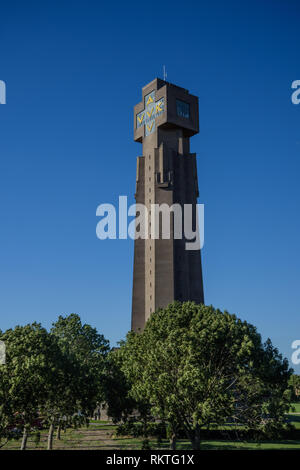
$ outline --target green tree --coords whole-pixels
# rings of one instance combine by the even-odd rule
[[[200,429],[207,426],[224,424],[230,421],[265,432],[276,432],[285,425],[284,413],[289,409],[289,402],[286,390],[291,371],[286,362],[268,340],[264,345],[255,327],[239,319],[234,315],[210,307],[189,302],[183,303],[176,302],[163,309],[159,310],[150,317],[142,333],[130,332],[119,353],[122,360],[121,369],[131,386],[130,395],[136,400],[150,402],[152,414],[167,423],[171,439],[171,448],[175,447],[178,430],[182,428],[191,441],[193,449],[200,449]]]
[[[83,416],[78,413],[82,405],[82,396],[85,396],[83,380],[83,369],[79,360],[63,352],[59,346],[57,336],[51,335],[52,341],[58,346],[58,353],[56,356],[55,373],[52,377],[51,384],[48,389],[47,397],[43,404],[41,411],[49,427],[47,449],[52,451],[53,445],[53,440],[55,428],[57,429],[57,439],[60,439],[61,426],[65,428],[79,423],[84,424],[86,421]]]
[[[109,348],[108,341],[91,326],[82,324],[79,316],[74,314],[65,318],[59,317],[58,321],[54,324],[50,334],[37,323],[16,328],[1,334],[1,339],[6,345],[7,360],[5,365],[0,365],[0,438],[5,440],[16,436],[16,432],[22,428],[23,435],[21,449],[26,449],[27,440],[30,432],[36,425],[38,419],[49,425],[48,444],[48,450],[52,449],[54,432],[57,427],[57,438],[60,439],[60,427],[77,426],[87,422],[87,418],[97,401],[103,399],[103,376],[107,353]]]
[[[96,329],[87,324],[82,324],[80,317],[76,314],[72,314],[66,317],[60,316],[51,330],[51,334],[57,339],[62,352],[77,372],[75,373],[76,381],[72,386],[71,396],[76,396],[78,409],[83,415],[90,416],[98,403],[104,400],[103,384],[107,357],[109,350],[109,342],[105,339],[103,335],[99,334]]]
[[[14,414],[11,405],[9,398],[9,383],[8,376],[5,371],[5,365],[0,365],[0,448],[5,446],[10,439],[16,438],[16,433],[17,432],[13,431],[15,424]]]
[[[126,422],[131,415],[135,407],[135,400],[129,396],[131,386],[125,375],[121,369],[121,357],[118,349],[113,349],[108,355],[105,368],[105,373],[103,379],[104,398],[107,408],[107,412],[114,422],[118,422],[122,421]]]
[[[291,394],[292,400],[299,401],[300,397],[300,375],[294,374],[290,377],[289,383],[289,387],[291,391]]]
[[[25,450],[29,433],[36,426],[37,418],[41,419],[41,412],[45,407],[51,396],[55,395],[61,375],[58,364],[62,363],[61,351],[57,343],[40,324],[34,323],[32,325],[18,326],[5,332],[1,338],[6,343],[6,364],[0,367],[0,413],[6,420],[6,431],[12,427],[16,430],[22,428],[23,434],[21,450]]]

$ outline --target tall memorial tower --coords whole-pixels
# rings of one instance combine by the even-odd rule
[[[166,238],[162,236],[162,219],[160,218],[160,229],[158,238],[151,235],[151,211],[155,205],[173,206],[179,204],[183,210],[185,205],[189,204],[193,212],[193,229],[197,229],[196,208],[198,193],[196,154],[190,153],[190,137],[199,133],[198,98],[190,94],[187,90],[157,78],[142,89],[142,101],[134,107],[134,141],[142,143],[142,155],[137,158],[136,192],[137,216],[141,214],[138,209],[138,204],[143,204],[146,208],[148,217],[144,216],[145,227],[148,229],[149,235],[135,239],[132,308],[132,330],[137,331],[143,329],[147,320],[158,308],[166,306],[175,300],[184,301],[190,300],[199,303],[204,303],[203,285],[200,249],[187,250],[184,235],[180,238],[174,236],[174,215],[172,211],[169,220],[170,237]],[[141,229],[137,218],[136,232]]]

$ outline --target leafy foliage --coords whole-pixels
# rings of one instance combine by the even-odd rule
[[[289,383],[289,388],[291,392],[291,397],[293,401],[300,401],[300,375],[293,374],[290,378]]]
[[[184,429],[194,448],[200,448],[200,428],[232,422],[274,433],[285,424],[284,412],[288,410],[289,400],[286,393],[287,383],[291,373],[287,360],[283,359],[268,339],[264,345],[254,326],[240,320],[234,315],[190,302],[182,303],[176,302],[150,316],[143,333],[130,332],[119,353],[122,359],[121,370],[131,385],[130,396],[138,402],[143,401],[150,403],[152,415],[168,423],[174,440],[180,428]]]
[[[49,426],[48,449],[52,448],[55,428],[59,439],[61,429],[88,425],[93,409],[101,403],[106,402],[109,414],[118,425],[118,435],[131,434],[144,437],[143,448],[149,448],[149,436],[156,436],[159,441],[167,436],[170,440],[171,448],[175,449],[177,437],[184,435],[190,439],[194,449],[199,449],[202,429],[208,430],[220,425],[242,425],[243,432],[259,433],[264,436],[277,436],[279,431],[286,427],[284,414],[289,410],[291,391],[300,386],[296,375],[292,377],[287,360],[283,358],[269,340],[264,344],[254,326],[228,313],[209,307],[188,302],[182,303],[176,302],[153,314],[141,333],[130,332],[120,346],[110,351],[108,341],[91,326],[82,323],[79,315],[60,316],[49,333],[38,323],[18,327],[0,333],[0,339],[6,344],[6,365],[0,365],[0,447],[10,439],[23,435],[21,448],[25,449],[29,433],[33,433],[35,441],[38,447],[41,427]]]
[[[0,367],[0,440],[6,441],[19,435],[22,429],[23,437],[21,448],[25,450],[28,435],[43,426],[49,426],[48,449],[52,448],[53,435],[55,427],[59,429],[71,426],[75,427],[88,424],[88,417],[95,404],[103,395],[101,380],[107,353],[109,348],[107,340],[89,325],[82,325],[79,315],[72,314],[68,317],[60,317],[49,333],[37,323],[30,325],[20,326],[1,334],[0,338],[6,344],[6,364]]]

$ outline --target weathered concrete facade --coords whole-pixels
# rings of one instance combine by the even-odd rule
[[[193,219],[194,229],[196,229],[196,207],[198,194],[198,187],[196,155],[190,153],[190,137],[199,132],[198,99],[186,90],[159,79],[155,79],[142,89],[142,100],[134,109],[134,140],[143,144],[142,156],[137,158],[136,203],[144,204],[148,208],[149,220],[144,220],[151,232],[151,204],[166,204],[170,207],[174,204],[178,204],[183,208],[184,204],[193,204]],[[192,300],[198,303],[204,303],[201,259],[200,250],[185,250],[186,239],[174,239],[174,218],[171,216],[169,239],[155,238],[135,239],[132,312],[132,328],[135,332],[143,328],[151,313],[175,300],[185,301]]]

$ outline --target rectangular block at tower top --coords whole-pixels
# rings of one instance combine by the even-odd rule
[[[134,107],[134,140],[143,144],[142,156],[138,157],[135,199],[137,203],[144,204],[150,214],[153,204],[166,204],[169,208],[174,204],[179,204],[183,211],[184,204],[191,204],[193,210],[194,230],[196,230],[196,210],[198,190],[196,155],[190,153],[190,137],[199,132],[198,97],[189,94],[187,90],[156,78],[142,89],[142,101]],[[160,233],[159,238],[139,238],[135,239],[132,309],[132,327],[134,331],[142,330],[147,320],[153,312],[175,300],[185,301],[192,300],[198,303],[204,303],[201,259],[200,250],[190,251],[186,250],[186,239],[174,239],[174,219],[170,217],[170,237],[164,240]],[[147,225],[150,233],[151,225],[148,220]]]
[[[158,113],[152,133],[159,127],[163,127],[167,128],[176,127],[183,129],[185,136],[191,137],[199,132],[198,97],[188,93],[187,90],[157,78],[142,88],[142,101],[134,107],[134,140],[142,143],[145,136],[145,122],[151,122],[152,114],[154,115],[154,111],[150,116],[147,114],[147,98],[154,92],[155,99],[148,104],[148,106],[154,107],[154,103],[156,110],[156,103],[163,102],[164,112]],[[140,121],[143,115],[145,113],[144,118]],[[185,108],[181,103],[187,105]],[[149,113],[152,111],[150,107]]]

